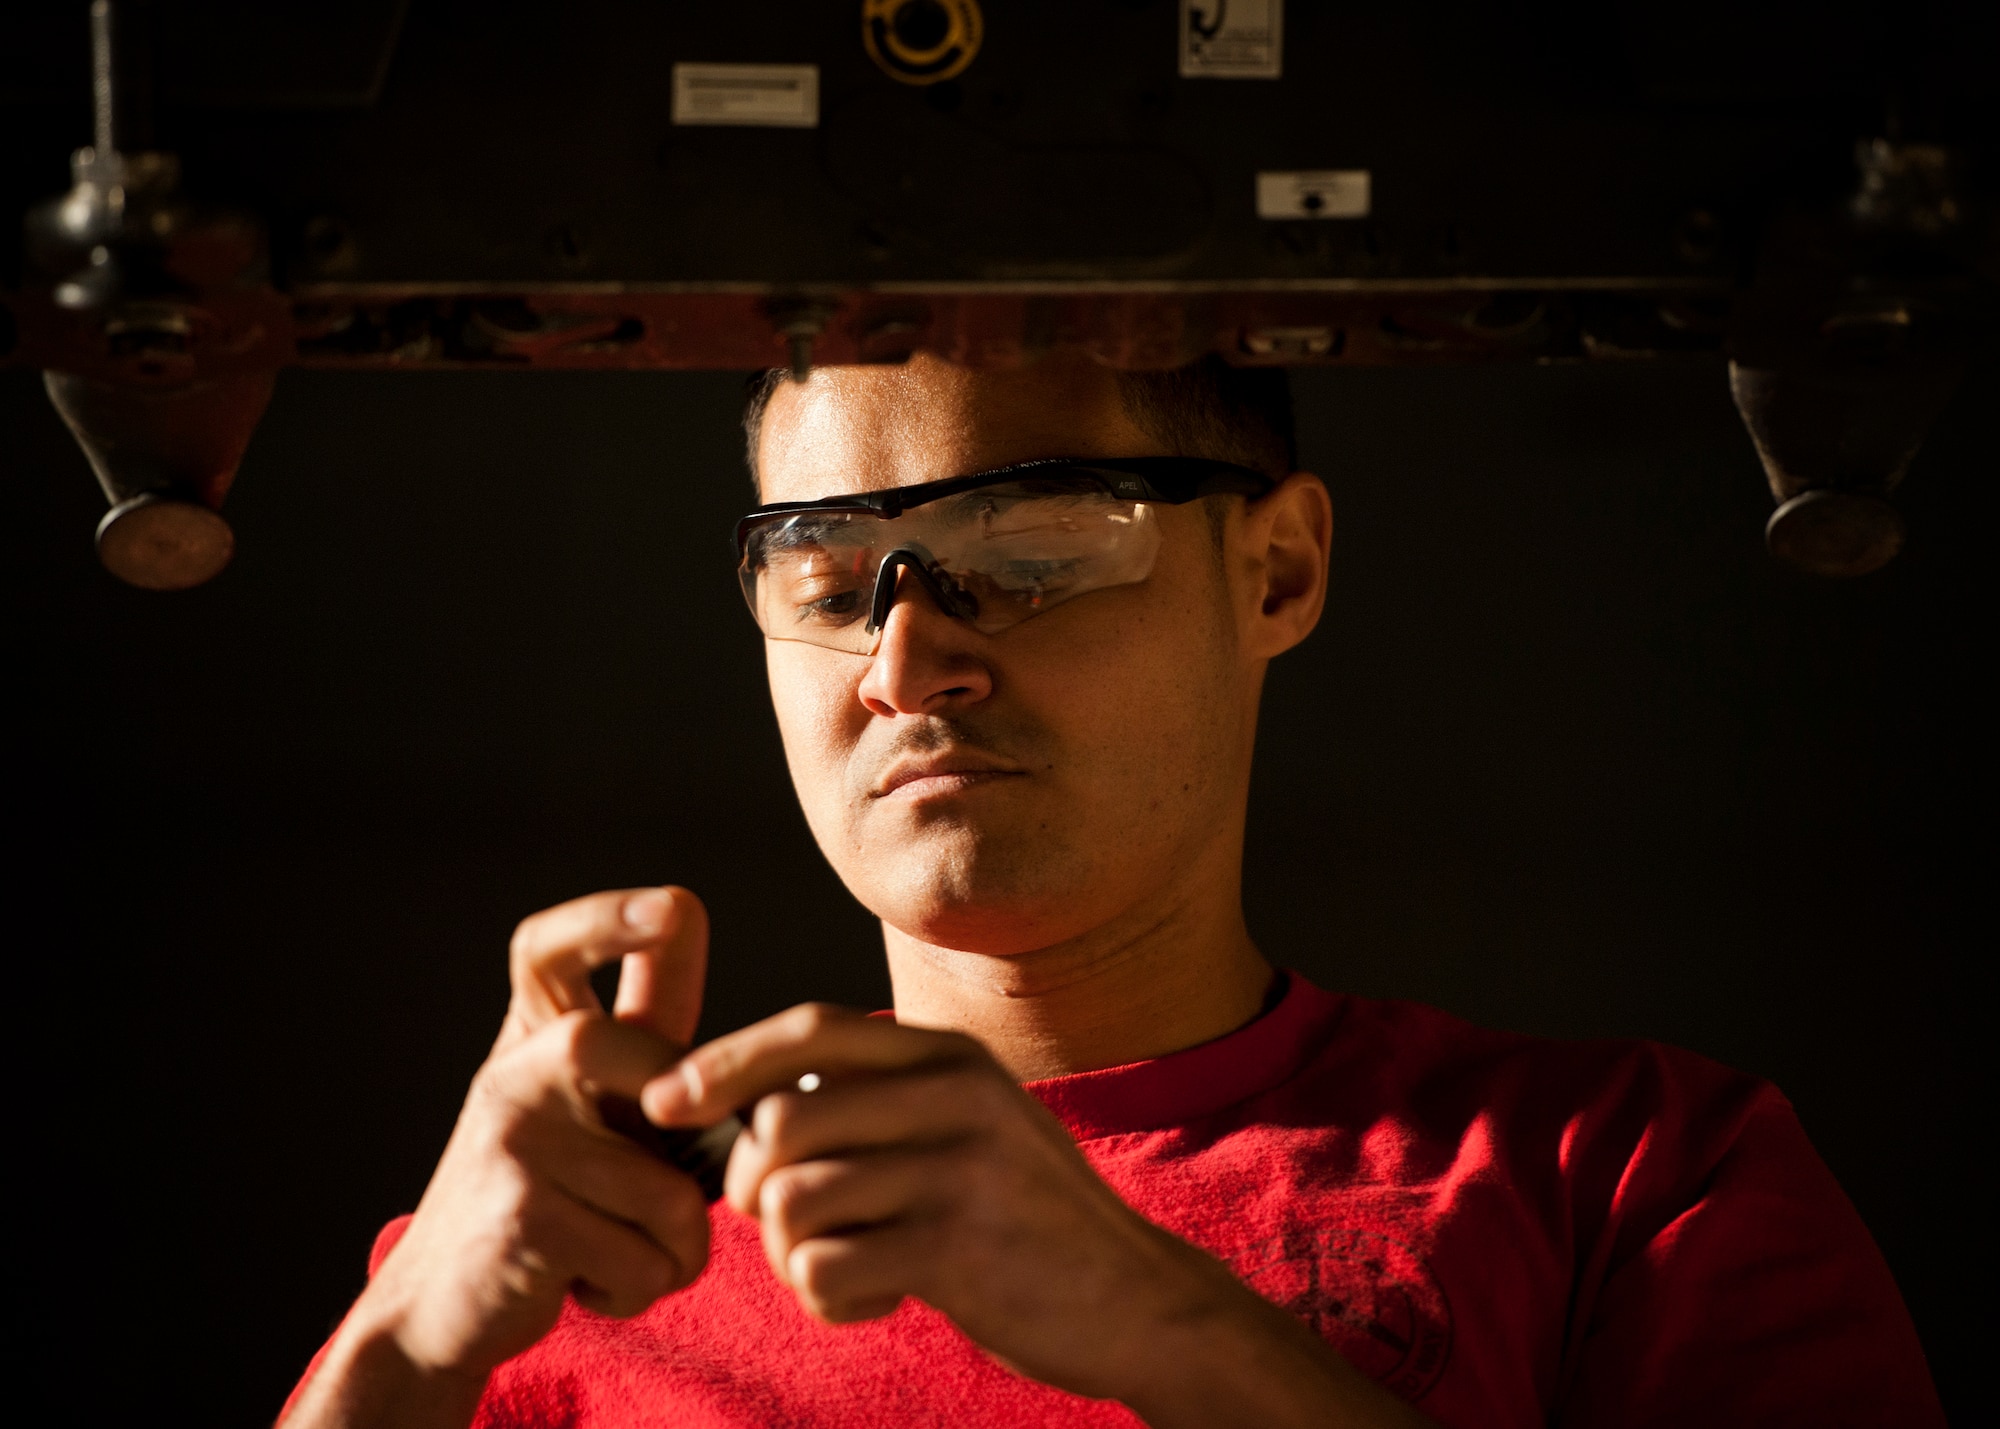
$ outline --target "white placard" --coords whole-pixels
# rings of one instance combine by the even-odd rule
[[[1181,0],[1180,49],[1180,75],[1188,77],[1275,79],[1281,77],[1283,0]]]
[[[775,65],[678,63],[672,66],[673,122],[678,125],[817,127],[819,114],[819,74],[817,65]]]
[[[1364,218],[1370,214],[1371,178],[1368,170],[1332,170],[1328,171],[1259,171],[1256,180],[1256,208],[1260,219],[1313,219]]]

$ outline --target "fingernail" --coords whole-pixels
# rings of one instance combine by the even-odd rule
[[[666,1124],[681,1109],[680,1088],[672,1073],[667,1073],[649,1082],[642,1090],[639,1098],[642,1112],[657,1124]]]
[[[626,925],[635,931],[648,934],[658,932],[663,926],[668,913],[670,899],[664,891],[655,890],[635,894],[626,900],[622,909],[622,916]]]
[[[641,1108],[650,1119],[661,1125],[669,1125],[690,1107],[700,1103],[704,1081],[689,1061],[685,1061],[661,1073],[650,1081],[640,1094]]]

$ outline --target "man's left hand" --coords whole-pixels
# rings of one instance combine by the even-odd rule
[[[971,1037],[808,1004],[706,1044],[645,1086],[640,1105],[661,1126],[711,1125],[738,1107],[755,1106],[727,1169],[726,1196],[736,1209],[759,1220],[769,1263],[811,1313],[834,1324],[880,1317],[913,1296],[938,1309],[995,1357],[1035,1379],[1088,1396],[1121,1399],[1159,1423],[1183,1417],[1153,1408],[1162,1398],[1185,1399],[1173,1382],[1214,1351],[1278,1390],[1289,1380],[1322,1410],[1336,1402],[1384,1410],[1391,1418],[1346,1417],[1352,1423],[1396,1422],[1408,1409],[1375,1387],[1295,1319],[1250,1292],[1219,1261],[1139,1217],[1096,1175],[1061,1125]]]

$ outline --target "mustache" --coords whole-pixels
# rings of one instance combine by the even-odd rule
[[[869,785],[893,763],[907,756],[921,756],[949,750],[972,750],[1025,768],[1034,766],[1036,754],[1048,744],[1046,733],[1032,722],[994,712],[980,711],[947,715],[924,715],[895,720],[878,745],[864,741],[863,757],[856,762],[864,785]]]

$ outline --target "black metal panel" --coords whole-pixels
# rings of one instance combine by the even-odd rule
[[[287,275],[357,282],[520,284],[552,281],[834,283],[1000,279],[1665,278],[1727,274],[1775,189],[1846,182],[1852,143],[1897,122],[1962,138],[1982,125],[1979,6],[1645,4],[1595,8],[1291,4],[1280,80],[1180,78],[1174,3],[1038,0],[987,4],[984,46],[958,80],[916,88],[886,75],[863,50],[859,4],[777,0],[753,6],[666,5],[639,0],[458,4],[285,5],[186,0],[160,5],[162,143],[180,154],[193,191],[248,205],[270,217]],[[87,77],[79,6],[28,19],[0,86],[6,117],[5,195],[15,210],[61,186],[60,156],[88,138],[79,106],[50,102],[62,74],[79,97]],[[672,124],[670,67],[679,61],[813,63],[821,68],[821,124],[815,129],[702,128]],[[1260,221],[1252,203],[1258,170],[1358,168],[1374,174],[1374,212],[1364,221]]]

